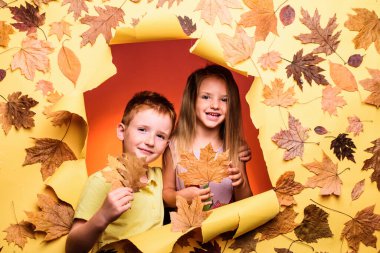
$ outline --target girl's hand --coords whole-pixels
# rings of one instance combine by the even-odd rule
[[[239,168],[234,167],[230,167],[229,169],[228,167],[229,178],[230,178],[232,182],[232,186],[235,187],[236,187],[242,184],[243,181],[241,171],[240,172]]]
[[[251,160],[251,150],[249,146],[245,143],[239,147],[239,160],[242,162],[247,162]]]
[[[191,203],[193,199],[197,196],[201,196],[200,197],[204,205],[207,205],[212,204],[212,200],[209,198],[211,198],[215,195],[212,193],[211,192],[209,187],[205,188],[204,189],[193,186],[189,186],[191,187],[187,187],[179,191],[180,195],[185,198],[188,202],[189,203]]]
[[[125,187],[120,187],[108,193],[107,197],[104,201],[102,206],[99,211],[100,213],[104,218],[108,224],[119,218],[121,214],[128,210],[130,208],[131,208],[133,197],[133,191],[131,188]]]

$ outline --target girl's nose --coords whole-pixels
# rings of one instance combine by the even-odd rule
[[[213,109],[219,109],[219,103],[218,99],[212,99],[210,103],[210,107]]]

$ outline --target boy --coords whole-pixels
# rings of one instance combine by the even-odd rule
[[[99,248],[104,245],[145,231],[154,227],[162,226],[164,211],[162,197],[162,179],[161,168],[150,168],[147,173],[148,184],[138,192],[133,192],[131,188],[123,187],[110,191],[111,184],[106,182],[100,171],[90,176],[83,192],[75,214],[74,222],[67,239],[66,248],[67,253],[76,253],[87,252],[93,248],[95,244],[99,243]],[[117,137],[122,141],[123,153],[135,154],[139,158],[144,156],[147,164],[153,161],[161,155],[167,146],[176,120],[176,115],[172,104],[164,97],[154,92],[144,91],[134,95],[125,108],[122,120],[117,127]]]

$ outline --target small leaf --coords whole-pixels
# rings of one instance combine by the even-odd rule
[[[364,191],[365,181],[364,179],[356,183],[353,189],[352,190],[351,195],[352,201],[353,201],[359,198]]]
[[[323,112],[327,112],[331,115],[333,115],[338,116],[337,112],[337,108],[339,107],[343,107],[348,103],[344,100],[343,96],[337,96],[341,93],[341,89],[338,87],[332,87],[329,85],[324,88],[322,92],[322,98],[321,102]]]
[[[44,80],[39,80],[41,81],[38,81],[36,85],[36,89],[34,90],[38,91],[38,90],[42,91],[42,92],[44,96],[48,95],[48,94],[53,92],[54,90],[52,82]]]
[[[79,60],[75,54],[72,50],[64,46],[63,45],[58,54],[58,65],[63,74],[70,80],[71,80],[75,85],[80,74],[81,69],[81,65]]]
[[[353,136],[357,136],[361,133],[359,132],[363,132],[363,124],[360,119],[356,116],[352,116],[347,118],[349,123],[349,125],[346,130],[347,132],[351,132],[355,135]]]
[[[276,193],[280,205],[285,206],[290,206],[296,203],[294,199],[293,195],[299,194],[304,188],[304,186],[300,183],[294,181],[295,174],[294,171],[287,171],[279,177],[276,183],[276,186],[274,190]]]
[[[13,243],[23,249],[25,245],[27,242],[27,238],[35,239],[34,230],[34,225],[31,223],[24,221],[19,222],[21,223],[15,224],[11,224],[8,228],[3,231],[7,233],[7,234],[5,238],[4,239],[9,243]]]
[[[266,105],[273,106],[278,106],[286,108],[294,104],[297,100],[294,96],[295,93],[293,87],[288,88],[285,92],[284,89],[284,82],[280,79],[276,78],[272,83],[272,88],[268,87],[270,86],[265,85],[263,91],[263,95],[265,99],[264,102]]]
[[[6,71],[4,69],[0,69],[0,81],[2,81],[6,76]]]
[[[369,78],[359,81],[359,82],[364,88],[366,90],[370,92],[372,93],[366,98],[364,102],[368,104],[376,106],[378,108],[380,108],[380,70],[376,69],[371,69],[367,68],[368,71],[372,77],[373,78]]]
[[[314,132],[320,135],[324,135],[324,134],[328,133],[328,132],[326,128],[322,126],[317,126],[314,128]]]
[[[287,26],[293,23],[295,18],[295,12],[293,8],[289,5],[285,5],[281,10],[279,16],[280,16],[280,20],[284,26]]]
[[[5,21],[0,21],[0,46],[5,47],[7,47],[10,39],[9,36],[9,35],[14,33],[14,31],[11,25],[6,24]],[[1,6],[1,2],[0,4]]]
[[[356,68],[360,66],[363,60],[363,56],[359,54],[353,54],[355,55],[351,55],[348,60],[348,65]]]
[[[255,234],[254,230],[244,234],[234,239],[236,240],[228,247],[235,250],[237,249],[241,249],[240,253],[245,253],[256,252],[256,246],[259,241],[258,239],[254,238]]]
[[[354,162],[355,164],[355,160],[353,154],[356,152],[352,149],[356,148],[356,147],[351,138],[348,138],[346,133],[341,133],[343,134],[340,134],[332,141],[330,145],[330,149],[333,149],[334,154],[336,155],[339,160],[343,160],[345,158]]]
[[[259,57],[258,62],[264,70],[269,69],[273,70],[277,70],[278,66],[277,62],[278,63],[282,60],[281,57],[280,53],[277,51],[271,51],[263,54]]]
[[[62,37],[66,34],[69,37],[71,37],[71,33],[70,28],[69,28],[71,24],[63,20],[59,21],[61,22],[52,22],[50,25],[49,36],[52,35],[56,35],[59,41],[61,41]]]
[[[177,16],[177,17],[182,28],[182,29],[187,36],[189,36],[194,32],[196,31],[197,27],[196,28],[196,23],[193,24],[193,20],[186,16],[182,17],[181,16]]]

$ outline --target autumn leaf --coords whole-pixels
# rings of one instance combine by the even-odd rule
[[[349,248],[353,250],[353,252],[358,252],[360,243],[361,241],[364,245],[376,248],[377,237],[372,234],[376,231],[375,230],[380,231],[380,215],[374,213],[374,205],[367,207],[362,210],[358,212],[354,218],[344,224],[344,228],[341,234],[341,241],[344,237],[347,240]]]
[[[178,3],[176,4],[179,5],[181,1],[184,1],[182,0],[158,0],[158,2],[156,6],[158,8],[162,7],[165,3],[166,2],[168,2],[168,8],[171,8],[174,2]]]
[[[230,25],[233,19],[228,9],[228,8],[241,9],[242,7],[239,0],[200,0],[194,11],[201,11],[201,17],[204,21],[210,25],[213,25],[215,21],[215,18],[218,17],[221,23],[221,24],[225,24]]]
[[[363,180],[365,179],[361,180],[355,184],[354,188],[352,189],[351,196],[352,201],[353,201],[359,198],[362,194],[364,192],[365,180]]]
[[[378,108],[380,108],[380,70],[367,68],[368,71],[372,77],[372,79],[368,78],[368,79],[361,80],[359,83],[363,86],[365,90],[370,91],[371,93],[365,100],[364,102],[369,104],[374,105]]]
[[[36,89],[34,90],[38,91],[38,90],[42,91],[42,92],[44,96],[48,95],[48,94],[53,92],[54,90],[52,82],[44,80],[39,80],[41,81],[38,81],[36,85]]]
[[[304,218],[300,225],[295,228],[294,231],[297,237],[302,240],[308,243],[317,242],[317,239],[324,238],[328,238],[333,236],[333,235],[329,226],[328,219],[329,214],[320,208],[313,204],[311,204],[304,209]]]
[[[352,149],[356,148],[356,147],[351,138],[348,138],[346,133],[341,133],[343,134],[340,134],[332,141],[330,145],[330,149],[333,149],[334,154],[336,155],[339,160],[343,160],[345,158],[354,162],[355,164],[355,160],[353,154],[356,152]]]
[[[63,96],[57,92],[48,93],[47,100],[49,102],[53,104],[49,106],[46,106],[43,112],[47,117],[49,119],[51,119],[52,125],[55,126],[69,125],[69,124],[73,119],[73,117],[77,117],[75,116],[77,115],[67,111],[52,111],[54,106]]]
[[[49,195],[43,194],[37,194],[38,199],[37,204],[39,210],[34,212],[30,212],[26,211],[29,221],[37,228],[34,230],[39,231],[47,233],[43,241],[50,241],[58,238],[68,234],[72,225],[74,216],[74,210],[72,206],[60,200]]]
[[[5,238],[4,239],[9,243],[13,243],[23,249],[25,245],[27,242],[27,238],[35,239],[34,230],[34,225],[28,222],[22,221],[21,222],[16,224],[12,224],[7,228],[3,231],[7,233],[7,234]]]
[[[311,163],[301,164],[316,175],[312,177],[309,177],[304,187],[312,187],[310,188],[321,187],[320,195],[329,195],[333,194],[340,197],[341,191],[341,186],[343,183],[339,177],[338,170],[338,165],[333,163],[331,159],[323,152],[322,163],[315,160]]]
[[[355,116],[348,117],[347,120],[348,118],[349,125],[346,130],[347,132],[351,132],[355,135],[353,136],[357,136],[361,133],[359,132],[363,132],[363,124],[360,119],[360,118],[354,115]]]
[[[295,39],[300,40],[303,44],[314,43],[319,44],[319,47],[316,48],[311,52],[316,54],[321,53],[325,53],[327,56],[335,52],[340,42],[339,38],[341,31],[337,32],[338,33],[333,34],[338,25],[336,23],[336,14],[331,18],[330,18],[328,23],[325,28],[322,28],[320,24],[320,16],[316,8],[312,18],[307,11],[302,8],[301,9],[302,18],[300,19],[301,23],[305,25],[306,27],[310,29],[310,34],[301,34],[295,37]]]
[[[374,171],[371,176],[371,182],[376,182],[378,190],[380,191],[380,138],[377,139],[371,142],[371,143],[375,145],[364,150],[364,151],[372,154],[374,155],[370,158],[365,160],[362,169],[363,170],[373,169]]]
[[[85,0],[63,0],[62,5],[70,4],[70,6],[67,12],[69,13],[73,12],[74,21],[75,20],[76,20],[81,16],[81,12],[84,11],[84,12],[88,12],[88,8],[86,4]]]
[[[295,18],[295,12],[293,8],[289,5],[286,5],[281,9],[280,14],[279,13],[281,23],[285,26],[287,26],[293,23]]]
[[[5,1],[1,0],[0,1],[0,8],[3,8],[7,6],[8,5]],[[0,250],[2,249],[1,247]]]
[[[77,160],[76,156],[67,144],[61,140],[54,139],[48,138],[33,138],[35,141],[35,146],[26,149],[27,154],[24,162],[23,166],[37,163],[41,163],[41,172],[43,180],[46,180],[49,176],[53,175],[55,171],[64,161],[73,160]]]
[[[77,84],[76,83],[81,71],[81,65],[79,60],[75,54],[72,50],[64,46],[63,45],[58,54],[58,65],[63,74],[71,81],[75,84]]]
[[[57,0],[32,0],[33,3],[37,6],[41,6],[43,4],[48,4],[50,2],[55,1]]]
[[[328,131],[325,127],[321,126],[317,126],[314,128],[314,132],[320,135],[324,135],[324,134],[328,133]]]
[[[341,108],[347,104],[343,97],[341,96],[337,96],[341,93],[341,89],[338,87],[333,87],[329,85],[324,88],[322,92],[322,98],[321,102],[322,106],[322,111],[327,112],[331,115],[333,115],[337,116],[337,107],[341,107]]]
[[[193,185],[197,185],[201,186],[209,183],[210,182],[221,182],[225,178],[229,176],[227,170],[229,166],[230,162],[228,157],[229,155],[229,151],[217,154],[212,147],[210,143],[204,148],[200,148],[200,159],[198,160],[196,156],[191,152],[185,152],[180,154],[181,161],[178,163],[188,171],[181,173],[177,174],[184,182],[185,186]]]
[[[380,52],[380,30],[379,28],[380,24],[380,20],[374,10],[371,11],[367,9],[363,8],[353,8],[357,15],[348,15],[348,20],[343,24],[351,31],[355,31],[359,32],[353,40],[356,49],[363,48],[367,50],[371,43],[374,43],[376,49],[379,54]]]
[[[236,27],[235,33],[233,37],[221,33],[216,35],[221,43],[223,50],[224,55],[224,59],[228,62],[233,66],[250,58],[253,52],[255,44],[255,40],[247,35],[243,28],[239,26]]]
[[[11,69],[14,70],[20,68],[21,72],[27,79],[32,80],[34,79],[36,69],[39,70],[45,73],[45,72],[50,70],[49,59],[47,55],[53,52],[53,48],[49,42],[42,40],[37,40],[36,34],[29,34],[22,42],[22,46],[21,50],[16,53],[13,57],[11,64]]]
[[[286,248],[274,248],[275,252],[278,253],[292,253],[294,252]]]
[[[194,32],[196,31],[197,27],[196,28],[196,23],[193,24],[193,20],[186,16],[182,17],[181,16],[177,16],[177,17],[182,28],[182,29],[187,36],[189,36]]]
[[[49,36],[52,35],[56,35],[59,41],[61,41],[62,37],[66,34],[69,37],[71,37],[71,32],[69,26],[70,28],[71,24],[63,20],[59,21],[61,22],[52,22],[50,25]]]
[[[4,69],[0,69],[0,81],[4,80],[4,79],[6,76],[6,71]]]
[[[120,8],[104,5],[104,9],[98,6],[95,6],[95,9],[99,16],[93,16],[87,15],[83,18],[80,19],[82,24],[86,24],[91,27],[81,35],[82,39],[81,43],[81,47],[85,46],[88,43],[94,44],[98,36],[102,34],[108,44],[112,37],[111,29],[116,28],[119,22],[124,22],[123,16],[125,15],[124,11]]]
[[[39,12],[39,8],[38,6],[32,7],[34,6],[27,2],[25,7],[21,5],[20,7],[9,7],[10,10],[13,15],[13,19],[19,22],[11,24],[20,31],[27,31],[27,34],[35,33],[37,29],[37,27],[39,27],[43,25],[45,21],[45,13],[41,14]]]
[[[272,90],[269,86],[265,85],[263,91],[263,95],[265,99],[264,102],[266,105],[273,106],[278,106],[286,108],[296,103],[297,99],[293,97],[295,93],[293,87],[288,88],[284,93],[284,84],[282,80],[277,78],[272,82]]]
[[[277,29],[277,19],[274,10],[273,0],[244,0],[244,2],[251,10],[242,14],[239,24],[245,27],[249,27],[256,26],[255,33],[255,40],[258,41],[265,40],[269,33],[270,32],[278,36]]]
[[[256,252],[256,246],[259,240],[255,238],[254,237],[256,233],[254,230],[240,236],[236,238],[235,239],[233,243],[228,247],[235,250],[237,249],[241,249],[240,253],[243,253]]]
[[[188,204],[186,199],[178,195],[177,194],[176,199],[177,212],[170,212],[170,218],[172,226],[171,230],[174,232],[186,232],[189,228],[200,227],[202,223],[211,213],[211,211],[203,211],[203,203],[199,196],[193,199],[190,205]]]
[[[350,56],[347,62],[349,66],[355,67],[356,68],[360,66],[363,60],[363,56],[359,54],[354,54]]]
[[[278,66],[277,62],[278,63],[282,60],[279,52],[277,51],[270,51],[270,52],[262,54],[259,58],[258,61],[261,65],[261,66],[264,70],[269,69],[273,70],[277,70]]]
[[[9,35],[14,33],[13,27],[5,23],[5,21],[0,21],[0,46],[5,47],[7,47],[10,39],[9,36]]]
[[[7,96],[9,100],[5,103],[0,103],[0,123],[2,123],[2,127],[6,135],[7,135],[12,127],[13,125],[17,130],[21,128],[29,129],[35,126],[33,117],[36,113],[30,110],[33,107],[39,103],[32,98],[28,97],[28,95],[24,95],[20,92],[15,92]]]
[[[331,62],[329,62],[330,70],[330,75],[335,84],[344,90],[352,92],[358,90],[358,86],[356,80],[354,76],[349,69],[342,65]]]
[[[272,137],[272,141],[273,141],[281,148],[287,149],[286,150],[283,156],[284,160],[291,160],[298,156],[302,159],[303,154],[304,150],[304,144],[306,140],[307,140],[309,136],[307,132],[311,129],[309,128],[304,128],[301,124],[298,119],[294,118],[290,113],[289,115],[288,123],[289,127],[289,130],[282,130],[278,133],[277,133]]]
[[[287,171],[279,177],[276,183],[274,190],[276,193],[280,205],[285,206],[290,206],[296,203],[294,199],[293,195],[299,194],[304,188],[304,186],[300,183],[294,181],[295,174],[294,171]]]

